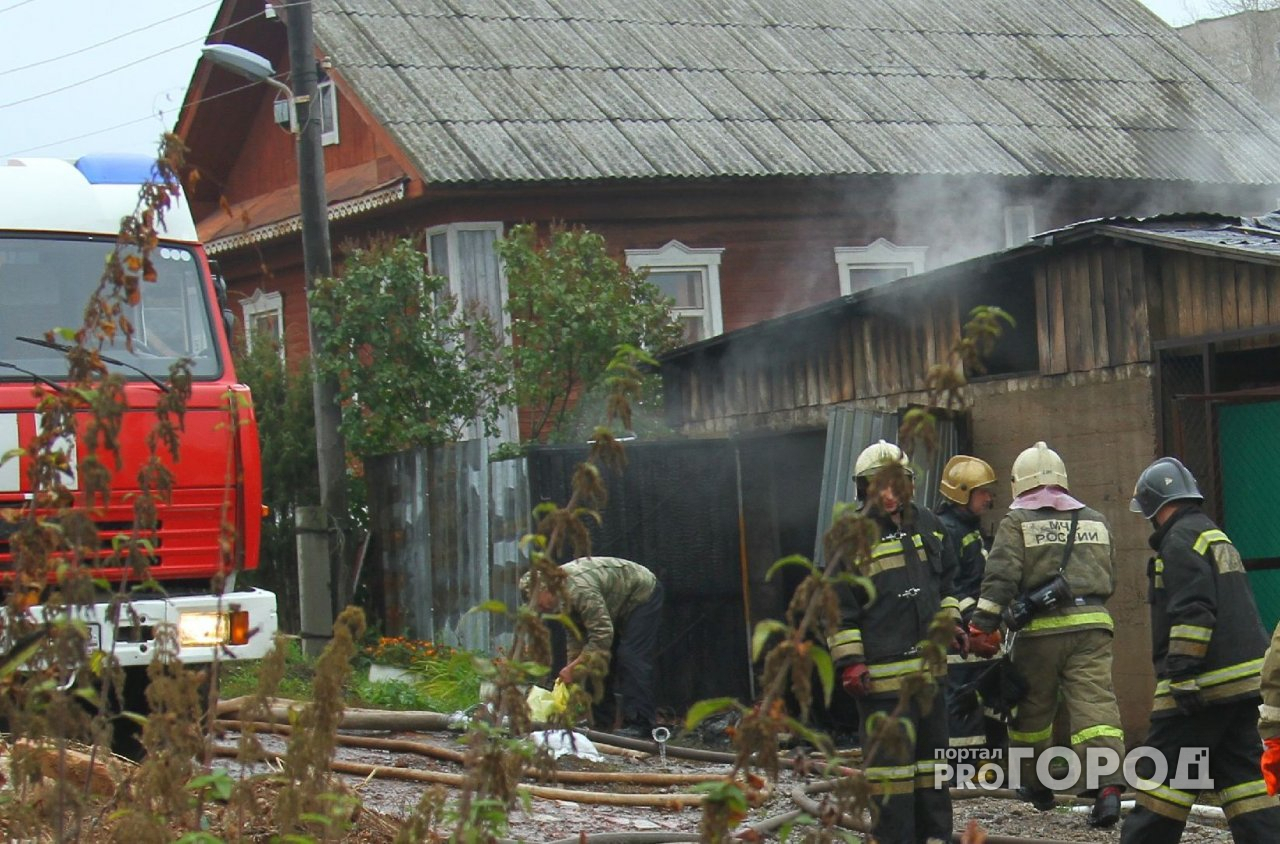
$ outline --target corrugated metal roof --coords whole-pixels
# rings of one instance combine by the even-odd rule
[[[870,174],[935,174],[1120,178],[1251,184],[1280,183],[1280,125],[1135,0],[537,0],[314,0],[317,40],[352,95],[362,100],[432,183],[637,178]]]

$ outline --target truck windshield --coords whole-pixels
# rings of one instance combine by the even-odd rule
[[[113,244],[105,238],[25,237],[0,237],[0,359],[37,375],[57,379],[67,375],[67,360],[59,351],[17,341],[20,336],[43,338],[46,331],[58,328],[78,329],[83,323],[85,309],[100,280]],[[134,327],[134,350],[128,353],[122,336],[102,351],[163,380],[176,358],[187,357],[193,361],[192,372],[195,379],[218,377],[221,368],[210,322],[211,311],[201,275],[201,262],[190,248],[162,244],[151,253],[158,277],[155,283],[142,282],[140,304],[126,307],[126,315]],[[0,369],[0,380],[29,380],[31,376],[9,369]],[[142,380],[141,374],[122,368],[118,373],[131,380]]]

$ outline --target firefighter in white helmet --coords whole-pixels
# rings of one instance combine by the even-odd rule
[[[840,588],[840,629],[827,640],[844,691],[856,705],[861,746],[869,748],[869,719],[895,710],[905,678],[927,671],[918,644],[926,638],[935,616],[945,607],[959,624],[958,603],[952,592],[955,562],[940,522],[932,513],[912,503],[913,479],[908,458],[900,447],[882,440],[865,448],[856,459],[854,473],[861,513],[874,522],[880,535],[866,560],[850,561],[852,573],[871,579],[875,594],[845,585]],[[878,841],[894,842],[950,841],[953,834],[949,789],[935,788],[933,767],[947,749],[947,713],[935,684],[931,705],[923,706],[913,697],[902,714],[914,727],[914,734],[901,742],[881,743],[864,770],[880,810],[873,831]]]
[[[1069,714],[1072,747],[1083,760],[1091,748],[1105,749],[1123,759],[1124,741],[1112,679],[1113,622],[1103,603],[1114,591],[1114,553],[1105,517],[1070,495],[1066,468],[1060,456],[1041,441],[1019,454],[1012,467],[1012,506],[998,527],[987,561],[981,592],[969,629],[972,651],[986,655],[997,651],[1002,621],[1017,640],[1012,646],[1012,663],[1026,680],[1027,693],[1017,707],[1008,730],[1010,747],[1031,747],[1037,757],[1051,745],[1054,718],[1061,702]],[[1087,822],[1093,827],[1112,827],[1119,819],[1123,771],[1098,775],[1094,806]],[[1022,765],[1020,795],[1040,810],[1054,806],[1054,793],[1038,780],[1033,758]]]
[[[1280,771],[1268,768],[1265,758],[1260,773],[1257,761],[1263,754],[1258,704],[1266,701],[1260,676],[1267,639],[1239,551],[1200,506],[1204,500],[1192,473],[1174,457],[1161,457],[1140,474],[1129,509],[1150,520],[1155,529],[1148,542],[1157,554],[1148,564],[1153,659],[1157,682],[1145,747],[1161,755],[1175,772],[1182,747],[1206,747],[1209,773],[1235,842],[1280,842],[1280,803],[1267,793]],[[1172,844],[1180,839],[1198,790],[1176,781],[1155,789],[1137,791],[1135,810],[1125,818],[1120,841],[1125,844]],[[1152,778],[1156,769],[1150,756],[1138,762],[1137,775]],[[1263,722],[1269,709],[1263,705]]]
[[[977,602],[984,573],[988,539],[982,532],[981,516],[994,506],[996,477],[994,469],[985,461],[972,455],[958,454],[949,459],[942,472],[939,487],[944,500],[937,509],[937,516],[945,528],[947,539],[958,562],[955,586],[962,623],[967,625]],[[978,687],[993,667],[994,656],[954,653],[948,656],[947,701],[950,746],[954,748],[1003,748],[1005,741],[1005,726],[991,700],[985,708]]]

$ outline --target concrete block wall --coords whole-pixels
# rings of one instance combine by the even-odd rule
[[[1149,523],[1127,509],[1137,477],[1156,455],[1152,385],[1149,366],[1139,365],[1111,370],[973,384],[971,393],[974,448],[977,455],[991,463],[1000,481],[991,527],[1007,512],[1011,494],[1008,482],[1014,458],[1024,449],[1042,439],[1064,458],[1073,495],[1105,515],[1112,530],[1117,569],[1117,590],[1107,605],[1116,625],[1113,676],[1128,745],[1141,744],[1146,732],[1154,683],[1151,654],[1146,565],[1152,553],[1146,541],[1151,531]]]

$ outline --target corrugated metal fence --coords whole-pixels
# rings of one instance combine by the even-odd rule
[[[514,606],[518,597],[519,539],[529,531],[530,511],[526,462],[522,459],[490,462],[490,444],[482,439],[368,459],[366,465],[374,543],[371,553],[380,556],[381,566],[373,587],[384,612],[384,633],[438,641],[486,652],[510,643],[511,625],[503,616],[469,610],[493,599]]]

